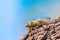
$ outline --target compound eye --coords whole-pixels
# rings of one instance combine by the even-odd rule
[[[26,27],[28,27],[32,26],[33,22],[28,22],[26,25]]]
[[[26,26],[27,28],[29,24],[27,22]]]
[[[28,23],[30,27],[31,25],[32,27],[33,22],[32,21]]]

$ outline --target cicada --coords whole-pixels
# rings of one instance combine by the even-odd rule
[[[47,18],[47,19],[37,19],[37,20],[30,21],[26,24],[26,26],[28,29],[31,29],[32,27],[35,27],[39,25],[47,24],[51,20]],[[46,18],[46,17],[45,17]]]

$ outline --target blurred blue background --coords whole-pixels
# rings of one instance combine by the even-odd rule
[[[27,30],[25,26],[26,22],[28,22],[28,21],[37,19],[41,17],[46,17],[44,16],[54,18],[58,16],[60,16],[60,1],[58,0],[0,0],[0,40],[18,40],[20,36],[21,36],[27,32]]]

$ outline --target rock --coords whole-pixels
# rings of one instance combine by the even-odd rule
[[[51,21],[49,22],[51,23],[40,25],[36,25],[38,26],[32,27],[32,28],[28,33],[27,31],[28,34],[23,36],[20,40],[60,40],[60,17],[56,19],[54,19]]]

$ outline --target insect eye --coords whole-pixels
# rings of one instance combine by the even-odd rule
[[[27,23],[26,26],[27,27],[30,25]]]

